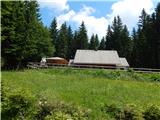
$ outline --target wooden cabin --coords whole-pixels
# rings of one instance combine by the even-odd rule
[[[72,64],[76,65],[87,66],[100,66],[109,67],[107,68],[112,67],[114,68],[119,67],[127,67],[125,66],[129,67],[129,65],[126,59],[124,58],[121,59],[118,55],[117,51],[113,50],[77,50],[75,56],[74,61],[73,59]]]

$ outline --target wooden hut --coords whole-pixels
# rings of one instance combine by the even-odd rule
[[[48,58],[45,58],[45,63],[49,65],[49,64],[62,65],[68,65],[68,61],[66,59],[58,57],[52,57]],[[44,59],[44,58],[43,57],[43,59]]]

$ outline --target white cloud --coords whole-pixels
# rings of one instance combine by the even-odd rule
[[[49,0],[41,1],[43,0],[38,0],[39,3],[42,8],[45,7],[49,8],[55,12],[59,12],[59,16],[57,16],[58,28],[59,28],[62,23],[66,21],[78,28],[83,20],[85,24],[88,32],[89,38],[93,33],[95,34],[99,34],[97,35],[101,38],[106,35],[107,28],[108,24],[111,24],[113,20],[114,16],[120,15],[121,18],[123,23],[127,25],[129,29],[130,32],[134,26],[135,27],[138,21],[140,15],[143,8],[145,9],[147,13],[149,13],[153,12],[153,1],[151,0],[115,0],[115,2],[112,6],[111,8],[112,12],[109,14],[105,13],[108,15],[105,17],[97,17],[92,14],[97,10],[93,8],[92,7],[83,5],[83,7],[77,12],[70,8],[69,3],[68,5],[67,0]]]
[[[38,2],[43,9],[45,7],[56,10],[56,12],[61,12],[65,10],[69,10],[69,5],[67,4],[67,0],[38,0]]]
[[[127,25],[129,29],[129,30],[133,30],[132,29],[137,23],[140,15],[143,8],[145,9],[147,13],[151,13],[153,9],[153,1],[151,0],[121,0],[119,1],[114,3],[111,8],[112,9],[112,13],[107,15],[110,19],[110,23],[113,19],[115,15],[116,16],[119,15],[122,19],[123,23]]]
[[[69,13],[59,15],[57,18],[57,23],[58,21],[57,26],[59,29],[61,25],[61,24],[65,22],[66,21],[70,21],[71,20],[74,15],[75,17],[76,12],[75,14],[75,11],[71,10],[69,11],[67,12]]]
[[[59,16],[58,15],[57,20],[59,24],[59,25],[63,23],[64,21],[68,21],[76,24],[76,27],[80,27],[79,26],[82,22],[83,20],[85,24],[85,26],[86,26],[89,37],[94,33],[94,34],[98,34],[99,38],[102,38],[106,33],[106,29],[108,25],[108,20],[104,17],[98,17],[100,18],[91,15],[94,11],[95,13],[95,9],[94,9],[91,7],[83,5],[83,7],[80,11],[76,13],[75,11],[71,10],[67,13]]]

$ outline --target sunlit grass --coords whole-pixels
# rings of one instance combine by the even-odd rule
[[[2,72],[2,81],[4,85],[8,87],[12,90],[20,88],[21,89],[27,89],[33,94],[37,96],[41,96],[45,97],[50,101],[54,100],[54,99],[73,103],[88,108],[92,110],[92,115],[98,119],[102,116],[101,107],[105,104],[111,104],[113,103],[121,106],[132,103],[142,108],[149,104],[153,104],[160,105],[160,82],[156,82],[152,81],[152,78],[156,78],[160,77],[160,74],[143,74],[131,72],[123,71],[98,70],[83,70],[61,69],[42,69],[38,70],[34,70],[14,71],[6,71]]]

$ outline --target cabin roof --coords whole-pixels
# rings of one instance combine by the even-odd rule
[[[46,59],[59,60],[63,60],[65,58],[57,57],[48,57],[50,58],[46,58]]]
[[[121,63],[121,62],[118,55],[117,51],[113,50],[77,50],[76,53],[74,61],[74,63],[81,64],[107,64],[120,65]]]
[[[126,59],[127,58],[120,58],[121,65],[120,66],[130,67],[129,66],[129,65]]]

